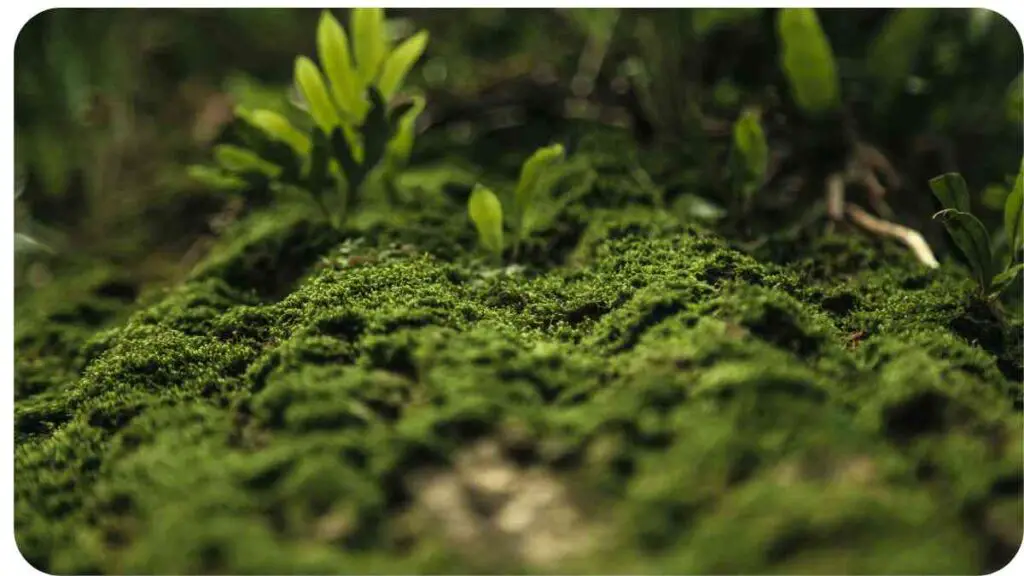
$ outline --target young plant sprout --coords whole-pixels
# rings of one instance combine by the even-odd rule
[[[537,149],[522,165],[512,199],[512,209],[509,217],[513,235],[513,258],[517,257],[522,243],[532,231],[535,215],[535,203],[537,199],[547,193],[554,184],[559,175],[550,169],[565,159],[565,149],[560,143]],[[496,193],[478,183],[469,199],[469,215],[479,233],[481,246],[500,255],[503,250],[503,211],[501,202]]]
[[[1024,192],[1022,188],[1022,175],[1018,174],[1014,188],[1007,198],[1004,208],[1004,226],[1010,252],[1004,263],[998,264],[986,226],[970,212],[970,201],[968,187],[963,177],[957,173],[947,173],[929,180],[930,187],[944,208],[933,217],[940,218],[953,241],[966,258],[978,285],[980,296],[990,302],[994,302],[1014,281],[1024,267],[1021,258],[1021,249],[1024,244],[1024,207]]]
[[[478,182],[474,188],[470,196],[468,209],[470,218],[478,231],[479,243],[485,250],[493,255],[496,260],[500,259],[504,248],[503,229],[503,212],[500,200],[494,192]]]
[[[410,70],[421,57],[429,40],[427,31],[419,31],[392,49],[385,27],[384,12],[378,8],[354,8],[351,15],[352,38],[327,9],[321,15],[317,31],[319,65],[305,55],[295,58],[294,81],[301,99],[299,106],[308,116],[309,126],[299,127],[280,114],[269,110],[236,109],[236,125],[243,145],[221,144],[214,149],[217,168],[191,167],[191,175],[209,185],[232,191],[260,185],[299,187],[310,194],[333,225],[340,225],[358,202],[362,188],[374,170],[379,168],[392,175],[407,163],[415,136],[415,121],[426,105],[421,95],[401,100],[397,97]]]
[[[743,111],[733,128],[733,145],[730,159],[734,190],[738,205],[742,212],[749,210],[753,198],[764,183],[768,171],[769,149],[758,110],[748,109]]]

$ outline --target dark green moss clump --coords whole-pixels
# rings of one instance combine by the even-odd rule
[[[361,242],[325,227],[301,209],[285,208],[243,219],[187,281],[122,317],[106,304],[130,298],[109,281],[88,284],[91,301],[19,320],[16,414],[16,530],[20,551],[36,566],[50,572],[310,573],[515,570],[721,573],[738,572],[977,572],[996,569],[1012,556],[1021,540],[1020,338],[979,312],[965,274],[949,268],[926,272],[899,251],[856,236],[836,236],[808,249],[801,260],[771,261],[740,252],[716,235],[665,212],[651,191],[625,184],[625,168],[595,155],[593,188],[580,188],[580,203],[565,213],[570,228],[544,227],[538,240],[567,248],[520,274],[486,270],[468,256],[473,235],[448,230],[435,216],[459,204],[438,196],[420,221],[399,209],[393,219],[364,222]]]

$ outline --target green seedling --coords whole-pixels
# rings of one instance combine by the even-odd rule
[[[513,257],[517,257],[521,244],[531,234],[536,218],[535,207],[537,200],[547,194],[562,174],[552,169],[565,160],[565,148],[558,143],[536,150],[522,165],[512,199],[512,209],[508,216],[513,234]],[[486,250],[502,252],[503,211],[501,202],[497,195],[485,187],[478,184],[471,195],[469,205],[470,217],[480,233],[481,244]],[[487,241],[483,238],[487,229]],[[496,225],[499,232],[493,231]],[[493,218],[497,213],[497,221]]]
[[[1022,178],[1019,173],[1013,190],[1007,198],[1004,210],[1004,223],[1010,255],[1002,266],[997,263],[988,231],[982,222],[971,213],[968,186],[959,173],[949,173],[931,179],[929,185],[944,209],[935,214],[942,222],[956,245],[964,255],[978,284],[981,296],[991,302],[995,301],[1003,291],[1011,285],[1024,267],[1021,261],[1021,249],[1024,244],[1024,226],[1022,210],[1024,199],[1022,191]]]
[[[316,33],[319,65],[305,55],[295,58],[294,81],[300,99],[299,106],[308,116],[310,126],[297,126],[275,111],[237,109],[235,127],[242,144],[222,144],[213,151],[218,168],[192,167],[190,174],[208,185],[235,191],[255,186],[292,186],[308,191],[331,222],[338,226],[357,205],[363,186],[374,171],[381,167],[389,180],[407,164],[415,137],[415,123],[426,103],[419,95],[399,101],[398,95],[410,70],[422,55],[428,42],[428,33],[421,30],[392,49],[385,28],[383,9],[357,7],[351,13],[352,38],[328,10],[322,13]]]
[[[492,190],[478,183],[474,187],[469,200],[469,215],[478,232],[480,245],[497,259],[501,257],[504,248],[503,239],[503,214],[501,201]]]
[[[527,238],[532,230],[535,216],[534,211],[535,201],[549,190],[555,184],[549,176],[551,167],[565,160],[565,150],[559,143],[536,150],[524,163],[521,169],[513,199],[514,252],[517,256],[522,241]]]
[[[808,115],[815,116],[836,110],[841,105],[839,79],[833,51],[814,10],[810,8],[786,8],[779,11],[777,22],[777,32],[781,47],[781,65],[788,81],[791,93],[796,104]]]
[[[768,171],[769,149],[758,110],[748,109],[743,111],[733,127],[731,160],[733,188],[742,211],[748,210],[754,197],[763,184]]]

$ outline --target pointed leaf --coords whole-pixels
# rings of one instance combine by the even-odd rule
[[[394,134],[388,145],[388,154],[395,163],[402,165],[408,162],[413,146],[416,134],[416,122],[419,116],[423,112],[426,103],[424,98],[420,96],[414,96],[411,107],[394,122],[393,128]]]
[[[472,191],[469,201],[469,215],[478,232],[480,244],[487,250],[499,256],[503,249],[503,219],[501,203],[497,196],[490,189],[478,183]]]
[[[389,101],[401,86],[408,73],[421,56],[427,46],[429,35],[427,31],[423,30],[410,37],[394,49],[384,63],[378,83],[378,87],[385,101]]]
[[[988,293],[994,273],[994,265],[989,236],[983,224],[972,214],[954,209],[947,209],[939,212],[934,216],[940,218],[954,242],[966,258],[980,286],[983,293]]]
[[[291,183],[298,177],[305,155],[297,151],[288,144],[271,136],[267,131],[253,123],[252,113],[245,111],[238,111],[235,121],[232,125],[232,131],[242,145],[240,147],[268,162],[281,168],[281,172],[274,178]]]
[[[744,203],[748,203],[753,195],[761,186],[767,172],[769,153],[767,141],[757,111],[749,109],[743,112],[733,128],[733,147],[738,159],[738,183],[742,193]]]
[[[196,165],[192,165],[187,168],[187,173],[190,178],[203,185],[218,190],[235,192],[240,191],[246,188],[247,184],[245,180],[236,176],[208,166]]]
[[[929,181],[929,185],[935,196],[938,198],[944,209],[954,209],[961,212],[970,212],[970,200],[968,187],[963,177],[957,173],[948,173],[933,178]]]
[[[522,166],[514,196],[514,216],[519,221],[520,231],[520,238],[528,232],[522,229],[522,223],[528,219],[527,213],[531,207],[544,171],[554,164],[563,160],[565,156],[564,147],[560,144],[554,144],[537,150]]]
[[[353,8],[351,14],[351,24],[353,35],[353,46],[358,73],[365,86],[371,83],[377,78],[386,55],[388,48],[385,36],[384,17],[384,11],[380,8]]]
[[[283,116],[270,110],[255,110],[247,114],[247,120],[253,125],[259,128],[271,137],[287,144],[296,152],[301,155],[309,154],[310,143],[309,138]]]
[[[833,52],[827,37],[821,27],[813,8],[785,8],[778,11],[777,30],[781,46],[781,64],[788,80],[794,101],[805,112],[812,115],[831,111],[840,106],[839,80]]]
[[[250,172],[256,172],[272,178],[278,177],[282,171],[281,167],[273,164],[265,160],[252,151],[236,146],[228,144],[222,144],[215,147],[213,153],[218,164],[226,170],[239,174]]]
[[[1006,199],[1004,210],[1004,222],[1006,238],[1011,251],[1011,261],[1017,258],[1021,249],[1024,248],[1024,169],[1018,173],[1014,187]]]
[[[325,74],[330,83],[331,90],[335,101],[346,117],[350,118],[352,122],[358,123],[365,113],[366,105],[362,95],[365,84],[355,70],[350,53],[348,37],[340,24],[328,10],[323,10],[317,30],[317,45],[319,58]]]
[[[295,68],[295,78],[298,86],[309,107],[309,112],[318,126],[326,132],[330,132],[341,123],[338,112],[327,90],[323,77],[315,64],[308,57],[301,56],[296,59]]]

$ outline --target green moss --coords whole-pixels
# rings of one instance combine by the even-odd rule
[[[968,572],[998,568],[1018,521],[1007,502],[1020,504],[1021,421],[1012,369],[1020,366],[1019,338],[984,315],[968,297],[969,283],[959,270],[924,271],[902,253],[859,237],[825,239],[805,250],[803,260],[769,260],[735,250],[723,238],[659,210],[658,193],[636,181],[635,164],[583,147],[599,177],[566,214],[570,230],[543,229],[540,239],[570,248],[509,275],[486,269],[471,255],[472,236],[437,215],[459,202],[437,197],[418,221],[412,208],[358,223],[362,242],[328,230],[302,209],[291,207],[250,215],[236,226],[184,284],[151,296],[138,310],[85,329],[55,329],[45,313],[19,327],[20,393],[16,406],[16,529],[20,549],[36,566],[56,572],[259,572],[290,573],[601,569],[635,572]],[[465,450],[484,438],[494,440],[511,468],[526,477],[547,474],[568,494],[574,512],[607,537],[597,551],[551,564],[532,563],[495,518],[499,505],[474,487],[471,526],[490,526],[489,542],[511,554],[492,561],[451,537],[414,478],[446,471],[466,475]]]
[[[66,277],[35,290],[19,293],[16,303],[15,318],[15,394],[19,399],[46,391],[59,389],[73,379],[82,365],[81,348],[96,331],[121,319],[134,303],[137,295],[137,286],[109,265],[93,263],[89,266],[83,263],[71,270]]]

